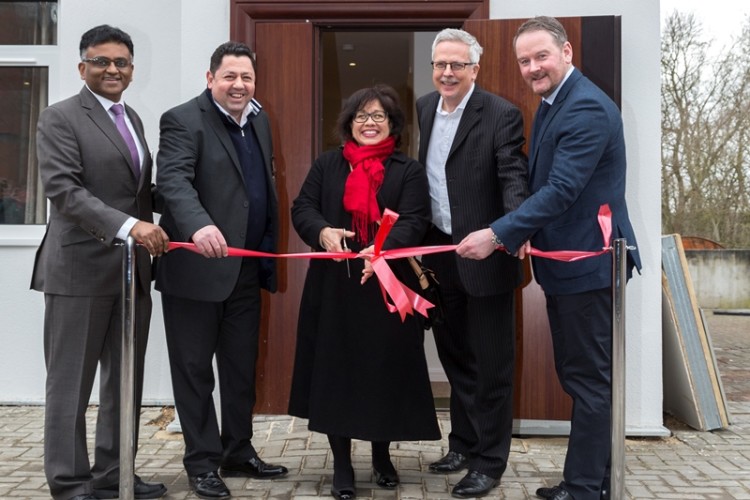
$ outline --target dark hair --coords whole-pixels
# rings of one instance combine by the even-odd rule
[[[336,125],[336,131],[342,142],[353,140],[352,129],[352,122],[356,114],[372,101],[379,101],[387,115],[390,122],[390,135],[396,138],[396,147],[400,147],[401,135],[405,122],[405,115],[400,106],[398,95],[392,87],[384,84],[378,84],[372,87],[364,88],[356,91],[346,99],[339,114]]]
[[[82,35],[79,47],[81,58],[85,58],[86,51],[91,47],[105,43],[112,42],[123,44],[127,47],[131,55],[134,55],[133,43],[131,37],[125,32],[117,28],[107,25],[101,25],[90,29]]]
[[[228,41],[216,48],[211,57],[209,71],[214,74],[222,64],[224,56],[248,57],[251,61],[253,68],[253,70],[257,72],[256,63],[254,55],[250,48],[246,44],[238,42]]]
[[[516,42],[519,36],[527,32],[538,31],[546,31],[550,33],[558,46],[561,47],[568,41],[568,36],[563,26],[556,18],[547,16],[537,16],[526,21],[518,28],[513,40],[513,47],[515,48]]]

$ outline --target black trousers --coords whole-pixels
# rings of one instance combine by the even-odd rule
[[[514,292],[482,297],[471,296],[465,290],[459,279],[455,253],[442,253],[423,257],[426,264],[434,270],[439,280],[443,297],[446,321],[442,326],[433,328],[438,355],[451,387],[450,407],[451,429],[448,439],[450,450],[469,456],[469,468],[498,479],[506,469],[512,436],[512,415],[515,344],[515,307]]]
[[[240,463],[258,455],[251,444],[252,432],[252,411],[256,400],[255,381],[261,302],[257,258],[243,258],[240,274],[231,296],[222,302],[202,302],[164,294],[162,298],[166,335],[174,395],[186,446],[183,462],[188,475],[193,476],[218,469],[222,463]],[[221,408],[221,429],[218,423],[212,394],[215,385],[212,361],[215,354],[218,368]]]
[[[570,435],[563,474],[565,487],[576,500],[599,500],[602,486],[609,486],[611,447],[611,401],[612,293],[610,287],[571,295],[546,295],[547,307],[552,336],[556,370],[562,387],[573,400]]]

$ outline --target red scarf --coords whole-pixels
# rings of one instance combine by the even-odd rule
[[[345,210],[351,213],[353,218],[353,230],[356,234],[356,238],[364,245],[371,241],[375,233],[375,224],[381,217],[380,210],[377,203],[376,194],[381,186],[384,178],[384,170],[383,161],[389,157],[395,150],[395,139],[392,135],[377,144],[360,146],[351,140],[346,143],[343,150],[343,157],[351,163],[352,169],[346,181],[343,202]]]

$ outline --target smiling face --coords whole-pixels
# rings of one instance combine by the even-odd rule
[[[122,94],[132,81],[133,67],[132,63],[123,68],[118,68],[114,63],[110,63],[105,69],[93,63],[81,61],[78,65],[81,78],[91,91],[115,102],[119,102]],[[114,42],[107,42],[89,47],[85,54],[85,59],[106,58],[112,61],[119,59],[124,59],[132,61],[132,55],[125,44]]]
[[[353,119],[351,123],[352,135],[355,142],[360,146],[377,144],[389,137],[391,130],[390,121],[381,103],[376,99],[365,104],[355,115],[363,115],[367,114],[371,115],[381,113],[385,115],[385,120],[381,122],[375,122],[372,116],[368,116],[364,123],[359,123]]]
[[[460,70],[454,70],[449,66],[442,70],[433,68],[433,84],[442,97],[444,106],[446,111],[453,111],[460,103],[470,90],[477,76],[479,69],[479,64],[471,64]],[[450,40],[438,43],[433,54],[433,62],[453,63],[458,62],[462,63],[473,62],[470,57],[469,46],[463,42]]]
[[[570,43],[566,42],[561,46],[556,42],[552,34],[545,30],[536,30],[523,33],[517,38],[515,46],[517,61],[523,78],[535,94],[545,97],[550,96],[563,80],[572,63],[572,48]]]
[[[208,86],[215,101],[239,122],[247,105],[254,96],[255,86],[255,72],[251,58],[243,56],[225,55],[222,60],[221,64],[214,73],[208,72],[207,77]]]

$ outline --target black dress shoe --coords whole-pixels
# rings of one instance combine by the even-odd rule
[[[133,489],[135,499],[150,499],[161,498],[166,494],[167,490],[166,486],[162,483],[145,483],[139,476],[135,475]],[[119,483],[101,488],[94,488],[94,497],[100,499],[111,499],[119,497]]]
[[[499,484],[499,480],[483,474],[477,471],[469,471],[454,487],[451,493],[453,497],[462,498],[467,498],[482,497],[488,494],[490,490]]]
[[[353,487],[349,488],[349,487],[338,489],[332,486],[331,491],[331,495],[335,498],[339,500],[351,500],[356,498],[355,490]]]
[[[223,480],[216,471],[212,471],[189,477],[190,487],[199,498],[208,499],[223,499],[230,498],[230,492]]]
[[[376,469],[374,469],[375,483],[380,487],[387,489],[393,489],[397,487],[400,483],[399,477],[395,471],[387,473],[381,473]]]
[[[553,499],[561,491],[565,491],[561,484],[550,488],[543,487],[536,490],[536,494],[539,498],[546,499]],[[600,495],[600,500],[610,500],[610,494],[608,489],[602,489]],[[569,498],[572,498],[569,493],[565,492],[569,495]]]
[[[552,497],[551,498],[550,496],[551,500],[574,500],[574,498],[570,493],[565,490],[561,488],[559,488],[556,494]]]
[[[68,500],[97,500],[97,497],[92,494],[80,494],[72,497]]]
[[[241,476],[262,479],[268,479],[282,476],[288,474],[288,470],[285,466],[268,464],[258,457],[254,457],[240,464],[223,464],[220,469],[222,475],[226,477],[236,477]]]
[[[537,489],[536,494],[539,498],[546,499],[551,499],[556,495],[558,491],[562,490],[561,485],[557,485],[552,487],[542,487]]]
[[[468,458],[460,453],[453,451],[449,451],[446,455],[439,460],[429,465],[429,471],[436,473],[450,473],[459,471],[465,468],[468,463]]]

